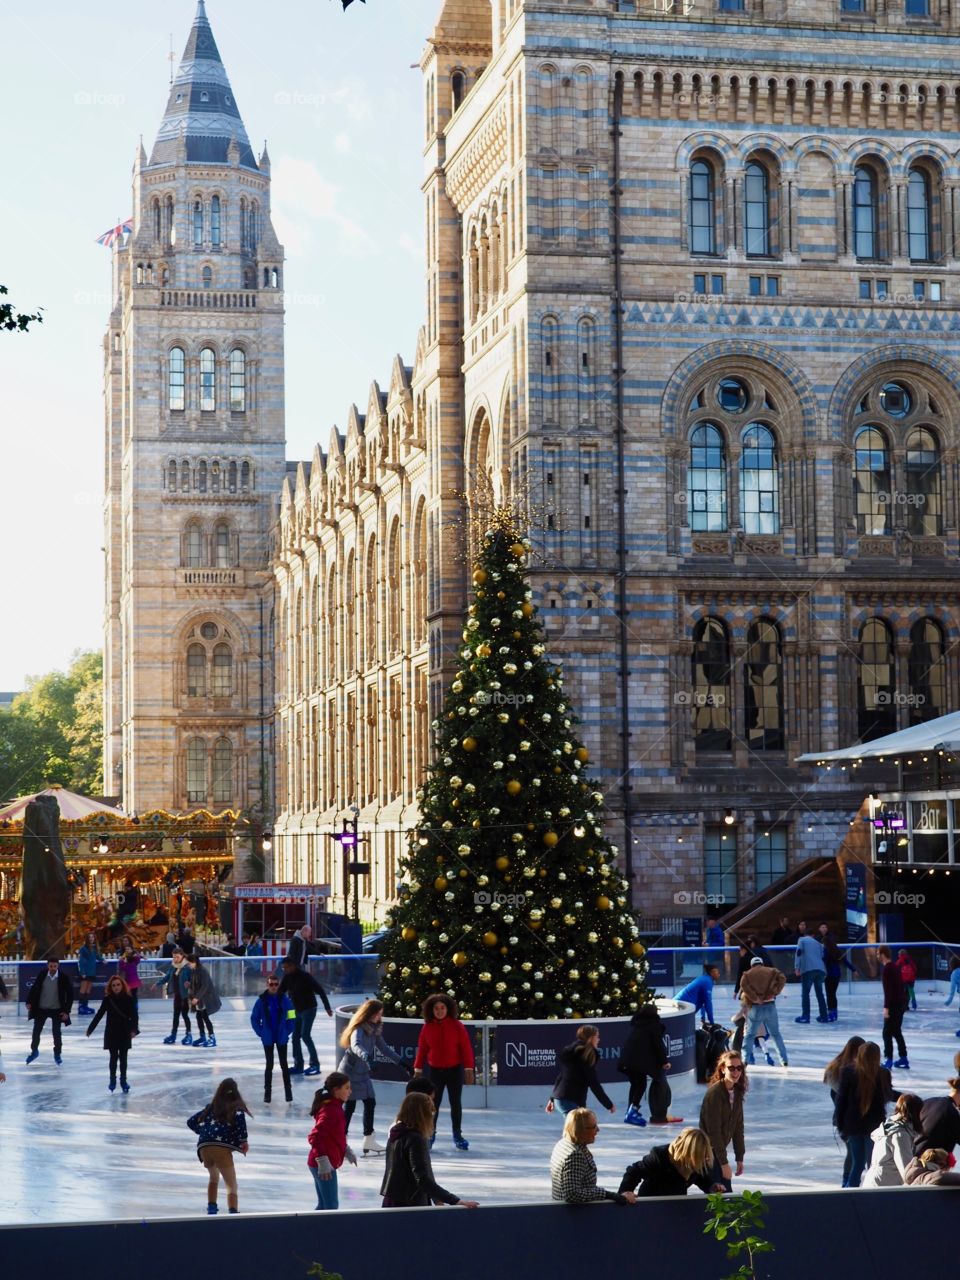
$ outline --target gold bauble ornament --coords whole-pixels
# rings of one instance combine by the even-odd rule
[[[506,600],[506,593],[503,591],[498,591],[497,596],[497,600]]]
[[[468,962],[468,958],[465,952],[459,951],[453,954],[452,959],[455,966],[460,967],[464,967]]]
[[[479,658],[487,658],[491,656],[492,650],[488,644],[482,643],[481,645],[477,646],[476,653]]]
[[[506,785],[506,790],[509,795],[514,796],[518,795],[522,789],[522,784],[516,780],[509,780]]]
[[[485,946],[490,947],[496,946],[498,939],[497,934],[492,931],[487,931],[482,936],[482,940]]]
[[[559,837],[557,833],[553,831],[546,831],[542,838],[544,843],[548,848],[552,848],[556,846],[559,840]]]
[[[466,878],[470,872],[465,868],[461,868],[458,873],[459,878]]]
[[[472,578],[475,585],[482,586],[487,580],[487,572],[481,568],[474,571]]]
[[[434,882],[435,891],[442,892],[448,887],[448,879],[444,876],[438,876]]]
[[[510,551],[513,556],[518,559],[522,558],[525,554],[525,549],[522,543],[516,542],[510,546]]]
[[[417,937],[417,933],[416,929],[408,925],[409,926],[404,926],[401,932],[401,936],[404,941],[414,941]]]
[[[532,616],[534,609],[533,605],[529,602],[524,602],[521,606],[521,610],[524,616],[528,617]]]
[[[472,752],[476,750],[478,745],[477,740],[472,737],[467,737],[463,739],[461,744],[463,749],[468,752]]]
[[[587,763],[589,760],[589,752],[587,748],[582,746],[576,750],[576,758],[583,763]]]
[[[513,640],[518,641],[522,639],[522,633],[519,631],[514,631],[512,634]]]
[[[630,951],[634,956],[641,957],[645,954],[645,948],[643,944],[638,941],[635,941],[630,944]]]
[[[611,908],[612,904],[610,899],[603,894],[596,899],[596,905],[599,910],[608,910]]]
[[[499,949],[501,955],[507,955],[509,952],[509,948],[506,946],[501,946]]]
[[[561,774],[562,770],[560,766],[554,766],[553,770],[554,774]]]
[[[506,870],[510,865],[510,861],[508,857],[504,856],[501,856],[496,859],[495,864],[496,869],[502,871]]]

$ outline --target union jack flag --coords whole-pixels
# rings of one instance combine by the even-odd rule
[[[121,239],[132,231],[133,225],[132,217],[110,229],[97,238],[96,243],[106,247],[111,247],[117,241]]]

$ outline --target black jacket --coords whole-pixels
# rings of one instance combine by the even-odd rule
[[[122,992],[118,994],[109,993],[105,995],[98,1010],[89,1024],[86,1035],[90,1036],[102,1018],[106,1017],[103,1041],[103,1049],[129,1049],[134,1031],[139,1031],[137,1002],[131,996]]]
[[[635,1191],[638,1196],[654,1196],[685,1195],[690,1185],[696,1185],[708,1193],[715,1185],[711,1175],[713,1170],[693,1174],[686,1179],[669,1158],[667,1145],[653,1147],[645,1157],[626,1168],[618,1192]]]
[[[645,1006],[632,1017],[629,1032],[621,1050],[618,1070],[624,1074],[646,1075],[659,1080],[663,1074],[663,1068],[669,1057],[665,1043],[666,1029],[654,1004]]]
[[[279,988],[279,993],[290,995],[297,1013],[317,1008],[316,994],[320,996],[327,1014],[332,1012],[330,1004],[324,989],[308,971],[298,970],[284,975]]]
[[[951,1152],[960,1141],[960,1111],[949,1096],[941,1096],[926,1100],[921,1109],[921,1132],[914,1142],[914,1153],[918,1156],[922,1151],[932,1148],[941,1148]]]
[[[72,1007],[74,993],[71,981],[63,971],[58,969],[58,993],[60,1004],[60,1012],[69,1015]],[[43,984],[47,976],[47,970],[43,969],[35,980],[26,1001],[31,1019],[36,1017],[40,1014],[39,1002],[41,995]]]
[[[559,1072],[551,1096],[574,1104],[578,1107],[586,1106],[588,1089],[592,1091],[604,1108],[609,1110],[614,1106],[597,1078],[595,1065],[589,1065],[580,1051],[584,1046],[578,1041],[561,1049],[559,1056]]]
[[[857,1071],[852,1067],[847,1067],[841,1072],[838,1085],[834,1116],[834,1124],[843,1139],[853,1136],[868,1136],[883,1122],[886,1113],[885,1106],[891,1095],[890,1074],[882,1067],[870,1106],[865,1115],[860,1113]]]
[[[396,1124],[390,1129],[386,1154],[385,1171],[380,1193],[390,1201],[390,1207],[406,1207],[425,1206],[438,1201],[451,1205],[459,1204],[459,1198],[439,1186],[434,1179],[427,1140],[418,1132],[402,1124]]]

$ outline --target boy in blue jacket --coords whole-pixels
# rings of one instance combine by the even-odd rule
[[[712,1000],[714,984],[720,978],[719,968],[715,965],[705,965],[703,974],[689,983],[677,994],[676,999],[689,1002],[695,1004],[695,1013],[699,1013],[702,1021],[714,1023],[714,1014]]]
[[[270,1103],[272,1094],[272,1075],[275,1051],[279,1061],[284,1088],[285,1100],[290,1103],[293,1099],[287,1056],[287,1044],[296,1024],[296,1013],[292,1000],[288,995],[279,993],[279,978],[274,975],[267,978],[267,988],[258,998],[251,1013],[251,1026],[262,1042],[265,1058],[264,1089],[264,1103]]]

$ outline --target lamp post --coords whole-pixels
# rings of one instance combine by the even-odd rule
[[[369,862],[356,861],[356,856],[360,843],[358,828],[359,807],[355,804],[350,806],[350,816],[344,818],[342,830],[334,835],[334,839],[340,843],[343,860],[344,915],[349,918],[349,878],[353,876],[353,922],[359,924],[359,889],[358,880],[361,875],[369,874],[370,868]]]

